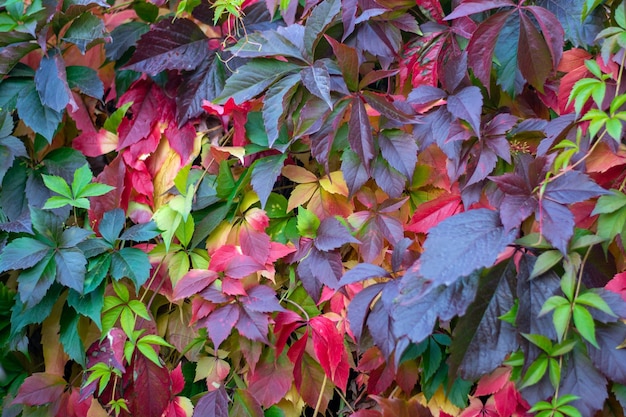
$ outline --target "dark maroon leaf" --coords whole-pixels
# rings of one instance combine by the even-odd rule
[[[203,396],[200,399],[194,408],[192,417],[228,417],[228,403],[229,405],[228,395],[223,385],[221,385],[218,389],[207,393]]]
[[[557,68],[561,60],[564,43],[564,31],[563,26],[552,12],[543,7],[533,6],[525,7],[535,18],[540,28],[549,50],[550,56],[552,60],[552,68]]]
[[[238,306],[233,304],[227,304],[211,313],[208,317],[202,320],[199,324],[207,328],[209,336],[213,342],[215,349],[218,349],[221,344],[230,334],[239,318],[240,310]]]
[[[267,313],[285,310],[280,305],[276,296],[276,292],[270,287],[263,285],[257,285],[247,290],[247,296],[240,297],[239,300],[243,307],[247,310],[262,313]]]
[[[213,51],[207,51],[208,56],[202,60],[194,71],[182,75],[182,83],[178,90],[178,94],[176,98],[177,108],[177,117],[180,126],[188,121],[187,120],[198,116],[203,113],[202,104],[204,100],[213,101],[220,93],[224,87],[226,77],[223,65],[218,55]]]
[[[347,87],[351,91],[358,91],[359,75],[359,64],[357,51],[353,48],[345,44],[339,42],[326,35],[326,39],[330,44],[332,48]],[[342,8],[342,14],[346,13],[345,8]],[[346,2],[346,0],[342,0],[342,4]],[[343,37],[347,36],[345,31]],[[344,20],[344,25],[346,24]]]
[[[565,368],[562,372],[562,380],[559,393],[576,395],[579,398],[570,404],[577,408],[583,416],[593,416],[597,411],[602,410],[605,400],[608,396],[607,391],[607,381],[595,368],[588,357],[579,349],[575,349],[565,362]]]
[[[444,220],[431,229],[424,246],[424,252],[421,258],[420,274],[424,277],[432,280],[436,284],[449,285],[460,277],[465,276],[480,268],[492,266],[498,255],[515,239],[517,231],[513,230],[506,232],[500,222],[499,213],[486,209],[477,209],[457,214]],[[449,262],[452,258],[456,262]]]
[[[514,261],[502,263],[490,270],[488,274],[480,278],[475,301],[469,306],[465,315],[460,318],[455,328],[450,349],[451,374],[457,374],[457,370],[463,379],[474,380],[490,373],[499,366],[509,353],[517,349],[517,335],[514,327],[510,324],[498,319],[513,307],[517,274]]]
[[[378,137],[378,142],[382,155],[391,166],[404,175],[407,179],[411,179],[417,162],[417,154],[418,148],[414,138],[410,135],[401,131],[393,131],[387,130],[380,133]]]
[[[305,67],[300,73],[303,85],[314,95],[323,100],[327,104],[330,109],[332,109],[333,105],[330,94],[330,76],[328,70],[322,61],[316,61],[313,66]]]
[[[447,100],[447,110],[455,117],[464,120],[470,124],[476,135],[480,137],[480,119],[483,101],[482,95],[479,88],[474,86],[465,88],[456,94],[454,95],[450,95]]]
[[[143,355],[136,352],[133,358],[132,367],[132,381],[127,393],[125,393],[125,397],[130,402],[128,404],[131,415],[141,415],[147,417],[161,417],[165,410],[171,398],[171,383],[169,371],[166,367],[157,365]]]
[[[239,310],[239,317],[237,322],[235,325],[240,334],[250,340],[269,344],[267,336],[269,321],[269,316],[266,314],[248,310],[245,307]]]
[[[498,8],[515,6],[515,4],[509,0],[470,0],[462,3],[454,9],[452,13],[445,17],[444,20],[451,20],[494,9]]]
[[[119,25],[113,29],[110,34],[111,38],[111,42],[105,44],[106,58],[112,61],[117,61],[125,54],[128,49],[136,45],[137,42],[141,36],[150,30],[150,26],[145,23],[137,21],[132,21]]]
[[[511,13],[508,12],[504,13],[498,13],[491,16],[479,25],[472,37],[468,46],[468,64],[473,70],[475,75],[489,91],[490,87],[490,78],[493,53],[497,43],[499,34]]]
[[[137,49],[125,68],[147,73],[151,75],[155,75],[164,70],[193,70],[204,60],[208,58],[208,40],[200,28],[189,19],[180,18],[171,20],[165,19],[152,26],[149,32],[145,33],[137,43]]]
[[[363,102],[360,97],[355,97],[352,102],[352,107],[349,121],[348,140],[352,149],[356,152],[367,171],[369,171],[371,162],[374,157],[374,144],[372,130],[367,112]]]
[[[314,245],[321,251],[329,251],[339,248],[345,244],[350,243],[361,243],[356,239],[354,238],[346,227],[334,217],[329,217],[321,221],[317,231],[317,236],[314,241]]]
[[[27,41],[25,42],[12,43],[8,45],[0,47],[0,74],[8,74],[21,59],[33,50],[38,49],[38,46],[35,42]]]
[[[365,321],[370,309],[370,306],[375,297],[381,292],[385,285],[386,284],[375,284],[365,288],[355,295],[348,307],[347,317],[350,324],[350,328],[355,339],[358,343],[360,341]]]
[[[283,154],[272,155],[256,161],[252,170],[251,180],[251,184],[254,190],[257,194],[261,203],[261,207],[265,208],[267,201],[277,179],[280,174],[286,158],[287,154]]]
[[[392,312],[393,320],[393,332],[396,338],[408,337],[413,343],[419,343],[430,335],[438,318],[445,321],[457,316],[463,316],[475,297],[478,284],[479,274],[475,273],[458,279],[448,286],[441,285],[422,279],[414,273],[407,273],[402,277],[400,292],[394,303]]]
[[[391,275],[383,268],[379,266],[367,263],[359,263],[353,268],[344,274],[339,283],[340,287],[341,286],[347,285],[373,278],[387,278]]]
[[[520,71],[529,84],[536,88],[540,93],[544,91],[543,86],[553,67],[553,62],[550,50],[545,40],[541,35],[528,16],[524,13],[520,13],[520,33],[518,53],[518,63]],[[558,50],[560,55],[561,49]]]

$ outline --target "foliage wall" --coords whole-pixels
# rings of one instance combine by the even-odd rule
[[[0,0],[0,389],[3,416],[288,417],[320,415],[367,417],[416,416],[623,416],[626,403],[626,267],[625,263],[626,203],[625,92],[626,5],[612,0],[459,1],[411,0],[214,0]]]

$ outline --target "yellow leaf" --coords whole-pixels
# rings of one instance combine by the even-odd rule
[[[311,172],[299,166],[295,165],[288,165],[282,168],[282,175],[286,177],[292,181],[300,184],[318,182],[318,177]]]
[[[309,201],[319,188],[317,181],[313,183],[305,183],[297,185],[291,194],[288,203],[287,212],[289,212],[295,208],[299,206],[303,206]]]
[[[319,183],[324,190],[330,193],[335,194],[339,194],[347,197],[349,194],[348,188],[341,171],[335,171],[320,179]]]

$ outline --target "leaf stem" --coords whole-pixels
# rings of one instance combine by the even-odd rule
[[[310,320],[310,317],[306,311],[307,310],[304,310],[302,306],[301,306],[297,303],[287,298],[285,298],[281,300],[284,301],[285,301],[293,305],[299,309],[303,314],[305,317],[307,322],[311,321]]]
[[[318,397],[313,415],[315,417],[318,415],[324,391],[327,381],[328,378],[326,373],[324,373],[324,377],[320,391],[320,393]]]

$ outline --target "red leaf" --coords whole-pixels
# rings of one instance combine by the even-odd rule
[[[294,365],[294,382],[297,389],[300,390],[302,383],[302,362],[308,340],[309,331],[307,329],[302,337],[292,344],[288,351],[287,355],[290,360]]]
[[[427,10],[431,18],[439,23],[443,23],[444,13],[441,6],[441,2],[438,0],[416,0],[417,5],[426,10]]]
[[[275,344],[277,352],[277,356],[281,354],[287,342],[293,331],[302,325],[303,321],[299,314],[289,310],[285,310],[277,314],[274,320],[274,334],[278,337]]]
[[[124,347],[127,337],[121,329],[117,328],[112,328],[103,340],[94,342],[87,351],[87,367],[89,368],[100,362],[104,363],[109,366],[117,369],[123,372],[125,371],[124,362]]]
[[[451,194],[443,194],[435,199],[419,205],[405,229],[417,233],[428,233],[429,229],[435,226],[443,220],[462,211],[463,209],[461,198],[459,195]]]
[[[546,79],[552,70],[557,65],[553,65],[554,61],[549,48],[544,39],[528,16],[524,13],[520,13],[520,31],[518,53],[518,61],[519,69],[530,85],[534,86],[540,93],[544,91],[543,86]],[[557,22],[557,28],[561,27]]]
[[[193,157],[193,153],[196,139],[196,133],[195,129],[191,123],[188,123],[179,128],[176,122],[172,119],[169,124],[164,133],[168,140],[170,147],[180,156],[181,165],[186,165],[190,162],[190,158]]]
[[[68,383],[61,376],[45,373],[35,373],[25,379],[21,385],[15,398],[12,404],[22,404],[30,406],[40,406],[58,401]]]
[[[479,381],[474,394],[476,396],[481,396],[490,395],[501,390],[510,379],[511,369],[506,367],[502,367],[495,369],[491,374],[483,376]]]
[[[192,316],[190,321],[190,325],[196,323],[197,321],[206,317],[217,308],[215,304],[205,300],[200,297],[194,297],[192,300]]]
[[[480,398],[475,397],[470,399],[470,404],[458,417],[501,417],[497,410],[495,406],[493,397],[490,397],[484,405]]]
[[[382,410],[383,417],[432,417],[432,415],[428,408],[425,407],[420,404],[415,397],[414,397],[407,401],[399,398],[388,398],[377,396],[371,396],[378,403]]]
[[[118,145],[118,137],[113,133],[101,128],[98,132],[87,131],[72,140],[72,147],[85,155],[85,156],[94,157],[106,154],[115,150]]]
[[[87,417],[91,404],[94,400],[92,397],[81,399],[79,393],[79,389],[74,387],[68,392],[64,392],[61,398],[61,403],[56,415],[56,417]]]
[[[160,417],[166,409],[171,397],[171,389],[170,374],[166,367],[160,367],[141,354],[135,353],[132,365],[132,381],[130,386],[125,394],[131,415],[149,417]]]
[[[347,356],[343,342],[343,338],[332,321],[326,317],[322,316],[317,316],[310,320],[314,350],[318,360],[325,372],[338,387],[345,391],[349,372],[349,367],[347,366]]]
[[[184,377],[182,371],[182,362],[180,362],[178,366],[173,370],[171,372],[170,376],[172,383],[171,393],[174,395],[178,394],[184,389],[185,383]]]
[[[270,237],[263,231],[258,231],[254,229],[248,224],[243,224],[240,230],[239,237],[242,252],[247,255],[251,256],[256,261],[261,264],[265,264],[270,254]]]
[[[176,285],[173,292],[173,300],[179,300],[183,298],[187,298],[199,293],[215,281],[219,277],[216,271],[208,270],[192,269],[179,280]]]
[[[133,116],[132,120],[128,118],[124,118],[119,127],[120,142],[117,148],[119,150],[130,146],[149,136],[152,129],[162,116],[168,100],[161,88],[151,81],[145,79],[141,79],[132,84],[128,91],[121,96],[117,106],[119,107],[129,102],[133,102],[130,110]]]
[[[254,372],[249,376],[248,383],[248,390],[263,407],[268,408],[282,400],[291,387],[292,381],[293,366],[283,354],[275,359],[273,350],[267,350],[268,354],[264,355],[263,359],[258,363]]]
[[[620,294],[622,298],[626,302],[626,272],[622,272],[615,275],[605,286],[605,288],[613,292]]]
[[[513,414],[517,410],[520,405],[519,399],[521,398],[515,387],[514,383],[510,381],[507,381],[503,388],[494,394],[493,398],[497,412],[498,412],[497,416],[508,416]]]

